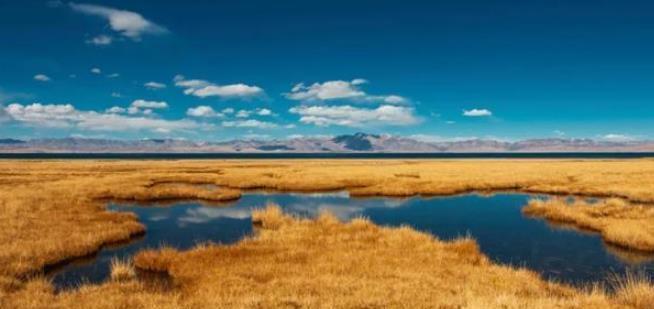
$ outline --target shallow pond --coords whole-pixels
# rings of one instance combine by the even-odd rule
[[[469,234],[476,239],[484,253],[499,263],[523,266],[541,273],[546,278],[577,284],[605,280],[612,274],[621,274],[633,269],[654,275],[654,255],[647,255],[605,245],[598,234],[581,231],[570,227],[552,225],[543,220],[522,216],[521,209],[530,198],[547,198],[543,196],[507,193],[487,196],[472,194],[444,197],[415,197],[403,199],[383,198],[350,198],[346,192],[309,194],[251,192],[245,194],[238,201],[219,205],[206,205],[199,202],[181,202],[169,205],[145,206],[121,204],[110,204],[109,209],[113,211],[131,211],[137,214],[140,220],[148,228],[145,235],[125,244],[105,247],[97,255],[77,260],[60,267],[50,269],[48,273],[57,288],[75,287],[82,282],[98,283],[109,277],[109,268],[112,258],[127,258],[142,249],[159,247],[163,244],[181,249],[188,249],[199,243],[208,241],[226,244],[233,243],[253,232],[250,214],[252,209],[265,207],[268,203],[279,204],[286,212],[310,218],[327,209],[343,220],[361,216],[367,217],[377,224],[389,226],[409,225],[419,230],[431,233],[445,240]]]

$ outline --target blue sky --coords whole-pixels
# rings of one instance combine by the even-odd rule
[[[654,1],[329,1],[101,1],[85,2],[0,0],[0,137],[34,138],[75,136],[113,138],[185,138],[195,140],[226,140],[234,138],[286,138],[290,136],[334,135],[359,131],[412,136],[430,140],[469,138],[521,139],[547,137],[583,137],[619,140],[652,138],[654,90]]]

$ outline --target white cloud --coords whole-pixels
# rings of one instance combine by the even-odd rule
[[[114,106],[106,110],[106,113],[116,114],[125,113],[126,111],[126,109],[122,107],[116,106]]]
[[[120,74],[116,73],[111,74],[107,75],[108,78],[116,78],[120,76]]]
[[[249,119],[247,120],[224,121],[222,123],[223,128],[224,127],[249,128],[268,129],[277,127],[277,124],[274,123],[261,121],[253,119]]]
[[[253,114],[255,114],[259,116],[269,116],[273,115],[272,111],[270,109],[264,108],[258,108],[254,110],[240,110],[236,113],[235,117],[240,118],[248,118]],[[226,109],[222,111],[226,114],[230,113],[234,113],[233,109]]]
[[[38,74],[33,77],[34,79],[35,80],[43,82],[47,82],[51,80],[47,75],[42,74]]]
[[[372,125],[390,125],[399,126],[416,124],[420,122],[420,119],[414,115],[414,111],[411,107],[388,105],[382,105],[376,108],[360,108],[347,105],[342,106],[299,106],[291,108],[290,112],[301,116],[300,122],[320,126],[327,126],[334,125],[354,127],[358,127]]]
[[[236,111],[232,108],[226,108],[222,110],[222,113],[225,114],[232,114]]]
[[[102,73],[101,69],[100,69],[96,67],[97,68],[92,68],[90,71],[91,73],[96,74],[100,74]]]
[[[250,116],[251,112],[246,110],[239,110],[236,114],[235,116],[238,118],[248,118]]]
[[[87,130],[104,131],[133,131],[146,130],[154,132],[159,132],[186,131],[202,127],[202,125],[190,120],[185,119],[179,120],[168,120],[144,117],[140,116],[136,117],[132,117],[109,112],[84,111],[78,110],[71,104],[44,104],[36,103],[25,105],[14,103],[4,108],[4,111],[15,121],[23,123],[27,125],[38,127],[49,127],[72,128]],[[119,111],[120,107],[109,109],[110,110]]]
[[[351,81],[336,80],[317,83],[307,86],[303,83],[296,84],[291,90],[291,92],[284,94],[288,99],[302,101],[348,100],[364,102],[380,102],[390,104],[404,104],[408,102],[406,98],[396,95],[371,95],[360,89],[359,86],[369,83],[364,79],[355,79]]]
[[[177,75],[174,79],[176,87],[186,88],[184,90],[184,94],[196,96],[202,98],[214,96],[222,98],[246,98],[260,96],[264,94],[263,89],[257,86],[252,86],[241,83],[228,85],[220,85],[214,84],[205,80],[191,79],[193,80],[187,80],[181,75]]]
[[[601,139],[608,141],[615,142],[624,142],[635,141],[639,139],[634,136],[623,134],[610,133],[605,135],[601,136]]]
[[[477,108],[469,110],[464,110],[463,112],[463,116],[470,117],[483,117],[492,116],[492,112],[490,110],[486,109],[475,109]]]
[[[388,95],[390,96],[386,96],[383,100],[385,103],[394,104],[401,104],[406,103],[407,100],[405,98],[395,95]]]
[[[211,106],[196,106],[198,107],[189,108],[186,113],[188,116],[195,117],[206,117],[204,118],[213,117],[221,117],[224,115],[220,113],[215,111]]]
[[[351,81],[351,84],[354,85],[360,85],[368,83],[368,80],[359,78],[357,79],[355,79]]]
[[[5,111],[12,119],[23,122],[32,123],[36,123],[48,127],[64,127],[68,126],[70,118],[74,117],[75,109],[72,105],[68,104],[50,105],[44,105],[37,103],[25,106],[15,103],[5,107]]]
[[[116,98],[120,98],[123,96],[118,92],[113,92],[112,91],[111,96]]]
[[[104,46],[109,45],[113,42],[113,38],[111,36],[103,35],[98,35],[86,41],[87,45],[88,44],[99,46]]]
[[[152,115],[155,110],[168,108],[168,104],[164,101],[147,101],[142,99],[138,99],[133,101],[128,108],[122,108],[121,113],[126,112],[131,115],[141,114],[146,115]],[[118,109],[115,110],[118,111]]]
[[[464,141],[475,140],[479,138],[475,136],[459,137],[446,137],[437,135],[419,134],[415,134],[413,135],[409,135],[408,137],[415,140],[423,142],[432,143],[447,142],[451,142]]]
[[[286,94],[287,98],[294,100],[310,101],[313,100],[323,100],[342,99],[358,97],[363,97],[367,94],[360,90],[355,85],[347,81],[338,80],[334,81],[329,81],[322,83],[315,83],[309,86],[306,86],[302,83],[295,85],[290,93]]]
[[[167,102],[163,101],[148,101],[140,99],[136,100],[135,100],[131,103],[131,107],[133,107],[141,109],[164,109],[168,108],[168,106]]]
[[[194,90],[192,94],[199,97],[207,97],[211,96],[226,97],[243,97],[254,96],[262,93],[262,89],[256,86],[251,86],[240,83],[231,85],[221,86],[212,85],[199,89]]]
[[[272,115],[272,111],[270,109],[264,108],[259,108],[261,109],[257,109],[256,113],[260,116],[268,116]]]
[[[168,32],[167,29],[144,18],[141,14],[134,12],[125,10],[121,10],[104,6],[89,4],[82,4],[70,3],[69,5],[74,11],[89,15],[101,17],[107,20],[111,29],[119,33],[124,36],[134,40],[139,40],[143,34],[163,34]]]
[[[161,89],[166,88],[166,85],[162,83],[151,81],[146,83],[145,82],[144,86],[149,89]]]

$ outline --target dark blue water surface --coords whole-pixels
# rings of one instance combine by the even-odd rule
[[[128,258],[139,250],[166,245],[181,249],[188,249],[199,243],[210,242],[227,244],[235,242],[252,233],[251,210],[264,207],[269,203],[279,204],[286,212],[305,217],[312,217],[325,210],[330,211],[343,220],[363,216],[380,225],[393,226],[408,225],[446,240],[467,235],[474,237],[485,254],[499,263],[523,266],[541,273],[545,278],[577,284],[605,280],[614,274],[623,274],[628,271],[639,271],[654,275],[654,256],[607,246],[596,233],[585,232],[568,227],[550,225],[546,221],[524,217],[520,211],[530,198],[544,198],[548,197],[522,194],[499,194],[488,196],[473,194],[446,197],[394,199],[390,198],[350,198],[346,192],[309,194],[252,192],[244,195],[240,200],[227,204],[209,205],[198,202],[182,202],[169,205],[109,205],[111,211],[130,211],[136,213],[147,228],[145,235],[128,243],[104,248],[96,256],[88,257],[49,271],[56,286],[60,288],[73,287],[82,282],[101,282],[108,277],[111,258]]]

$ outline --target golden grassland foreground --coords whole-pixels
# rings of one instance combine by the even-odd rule
[[[347,190],[353,195],[385,195],[394,196],[454,194],[471,191],[513,190],[517,191],[614,197],[630,202],[607,201],[595,210],[596,205],[562,205],[563,201],[533,202],[524,210],[527,214],[575,224],[598,231],[608,242],[651,251],[652,215],[647,206],[634,206],[629,203],[654,202],[654,160],[282,160],[248,161],[209,160],[205,161],[0,161],[0,307],[96,307],[100,308],[169,307],[295,307],[299,306],[356,307],[507,307],[576,308],[619,307],[650,308],[654,301],[654,289],[648,281],[628,279],[611,294],[599,288],[581,290],[542,280],[534,272],[493,264],[481,253],[472,239],[445,242],[407,228],[381,228],[361,218],[344,224],[326,214],[313,221],[289,218],[273,207],[257,213],[254,219],[262,224],[255,236],[231,246],[205,245],[182,253],[171,249],[141,252],[134,259],[135,267],[166,272],[173,278],[174,287],[166,290],[153,288],[134,278],[134,270],[129,262],[116,262],[109,281],[100,285],[86,285],[77,290],[56,294],[47,280],[30,276],[49,265],[97,251],[102,245],[127,239],[145,230],[133,214],[106,212],[105,201],[114,199],[139,201],[189,199],[220,201],[238,199],[243,189],[303,191]]]

